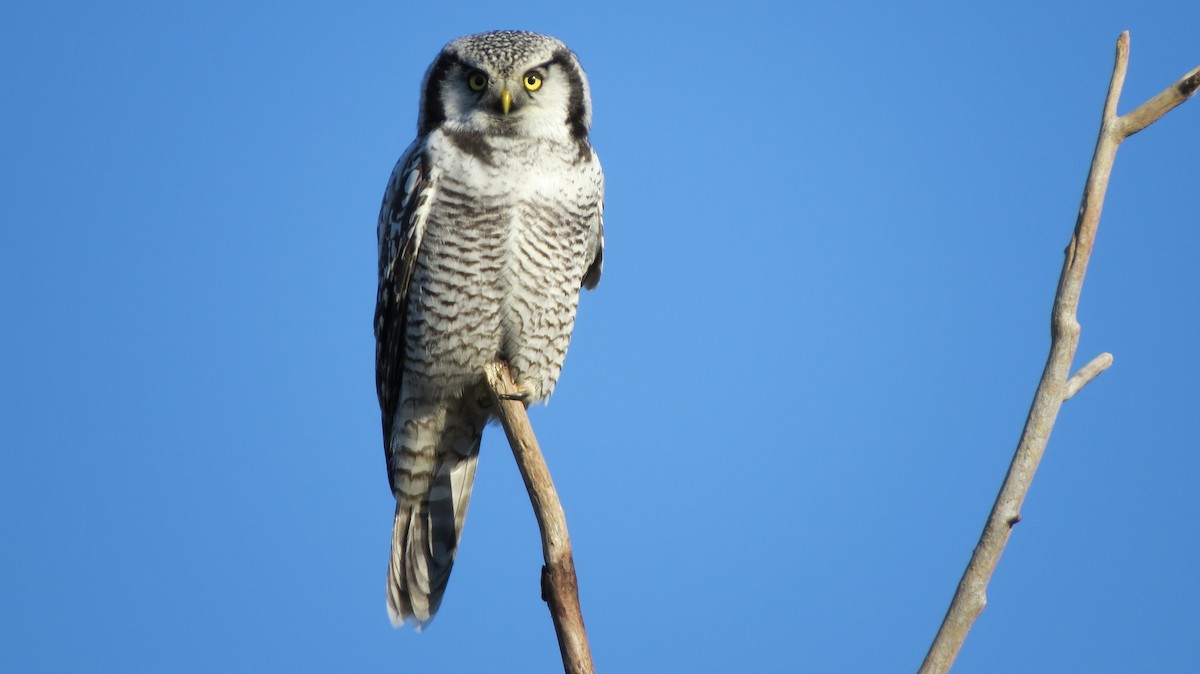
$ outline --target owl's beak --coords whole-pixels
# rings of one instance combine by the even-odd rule
[[[506,116],[511,108],[512,98],[511,91],[505,86],[500,93],[500,103],[502,111]]]

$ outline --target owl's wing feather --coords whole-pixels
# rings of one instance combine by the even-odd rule
[[[379,282],[374,325],[376,340],[376,383],[381,412],[383,436],[389,483],[394,491],[391,449],[392,423],[400,400],[405,356],[407,327],[406,323],[409,288],[428,218],[433,184],[425,158],[423,145],[418,142],[410,146],[394,168],[385,191],[378,222]]]

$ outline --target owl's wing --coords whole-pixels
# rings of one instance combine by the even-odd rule
[[[422,143],[418,141],[406,151],[394,168],[385,191],[378,222],[379,282],[374,324],[376,340],[376,383],[381,412],[384,445],[390,486],[393,478],[391,448],[392,423],[400,399],[405,356],[407,327],[406,323],[409,288],[430,208],[432,185]]]
[[[581,287],[590,290],[594,289],[598,284],[601,276],[603,263],[604,243],[603,211],[604,205],[604,182],[598,159],[593,149],[592,154],[592,164],[594,168],[598,196],[592,229],[588,240],[589,248],[588,253],[591,257],[581,282]]]
[[[593,256],[591,261],[584,275],[580,286],[592,291],[599,283],[602,271],[604,246],[604,238],[603,219],[602,214],[597,216],[597,227],[595,237],[590,251]]]

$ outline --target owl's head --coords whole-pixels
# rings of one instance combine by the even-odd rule
[[[560,41],[550,36],[518,31],[498,31],[461,37],[447,44],[425,74],[417,132],[423,136],[438,127],[494,135],[512,135],[563,141],[586,142],[591,120],[591,102],[587,79],[575,55]]]

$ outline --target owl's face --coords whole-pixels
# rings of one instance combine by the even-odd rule
[[[462,37],[448,44],[430,67],[425,78],[418,130],[423,136],[439,126],[454,131],[548,139],[560,141],[586,141],[591,117],[590,96],[586,77],[575,56],[563,43],[552,37],[527,32],[502,31]]]

